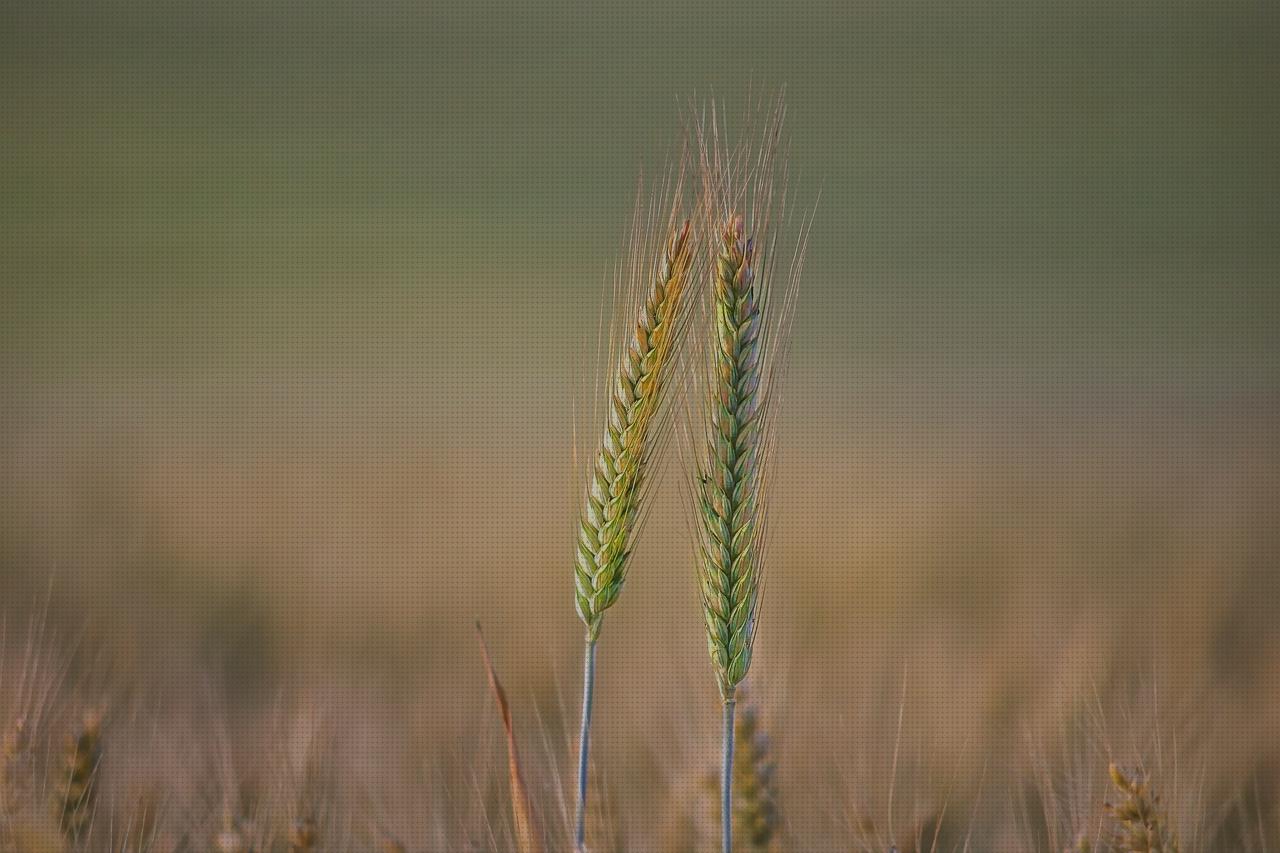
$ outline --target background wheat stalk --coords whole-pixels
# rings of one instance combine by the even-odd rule
[[[1119,828],[1113,840],[1115,848],[1122,853],[1179,853],[1179,844],[1169,826],[1160,803],[1160,797],[1153,793],[1146,773],[1141,770],[1134,774],[1128,774],[1113,762],[1109,767],[1109,774],[1114,787],[1122,796],[1121,802],[1114,804],[1108,804],[1107,808],[1118,823]]]
[[[758,708],[744,701],[740,694],[737,701],[740,706],[735,717],[735,734],[736,754],[733,771],[734,797],[735,853],[768,853],[775,850],[781,824],[771,743],[764,731]],[[685,777],[671,792],[662,850],[666,853],[699,853],[708,849],[719,833],[722,824],[718,768],[701,768]]]
[[[780,97],[764,113],[757,138],[749,130],[746,143],[732,150],[723,146],[715,107],[698,125],[703,220],[712,253],[709,310],[711,331],[702,354],[707,385],[702,394],[701,435],[696,438],[694,477],[691,490],[696,516],[696,562],[709,650],[723,703],[722,833],[724,853],[732,851],[732,807],[736,690],[750,669],[764,569],[767,465],[773,450],[772,425],[776,380],[785,350],[779,348],[789,325],[807,228],[800,229],[790,263],[779,271],[777,235],[785,199],[785,164],[778,160],[784,105]],[[775,286],[781,300],[770,297]]]
[[[575,559],[575,605],[586,627],[582,710],[579,748],[575,843],[578,850],[584,849],[589,745],[596,660],[596,647],[605,611],[615,603],[625,582],[631,546],[642,520],[642,505],[655,446],[661,443],[665,425],[661,402],[683,325],[685,288],[693,262],[689,220],[678,221],[683,183],[683,170],[660,195],[662,206],[651,203],[647,217],[638,203],[627,264],[618,278],[618,294],[630,305],[640,304],[608,390],[605,434],[591,471],[584,510],[578,532]],[[665,211],[666,217],[660,220],[654,211]]]

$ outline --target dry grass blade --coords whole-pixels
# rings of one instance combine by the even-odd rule
[[[511,712],[505,692],[497,676],[485,641],[478,623],[476,630],[488,679],[500,712],[507,740],[510,789],[517,842],[519,853],[544,853],[543,837],[522,771]]]

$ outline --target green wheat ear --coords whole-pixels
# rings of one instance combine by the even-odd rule
[[[579,527],[575,560],[575,605],[592,642],[598,637],[604,612],[616,602],[625,581],[630,545],[636,523],[649,453],[648,445],[678,338],[683,296],[692,259],[689,222],[671,235],[612,386],[605,435],[593,468],[585,507]]]
[[[716,108],[697,122],[701,180],[701,217],[711,257],[708,323],[700,354],[704,372],[700,411],[694,413],[692,482],[689,490],[695,522],[695,564],[709,651],[723,704],[722,853],[733,853],[733,778],[736,690],[751,669],[764,571],[768,468],[773,451],[772,416],[777,404],[776,390],[808,233],[807,221],[799,226],[789,253],[783,253],[779,233],[784,229],[786,166],[779,146],[785,107],[780,96],[761,117],[758,135],[733,148],[722,145]]]
[[[701,537],[697,546],[702,602],[710,652],[722,696],[730,700],[750,667],[760,585],[761,477],[761,318],[753,265],[754,245],[745,235],[742,216],[734,215],[721,234],[713,284],[714,340],[712,351],[714,382],[708,405],[708,441],[698,474],[697,494]]]

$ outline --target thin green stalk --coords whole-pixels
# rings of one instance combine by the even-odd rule
[[[731,696],[724,700],[723,760],[722,779],[722,823],[723,853],[732,853],[732,836],[733,814],[732,808],[733,768],[735,737],[735,725],[734,721],[736,700]]]
[[[582,711],[579,743],[576,812],[575,851],[582,853],[585,849],[585,822],[589,759],[589,746],[595,675],[596,641],[589,636],[585,642]]]

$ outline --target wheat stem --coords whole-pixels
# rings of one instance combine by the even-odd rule
[[[596,641],[588,637],[585,643],[582,710],[579,743],[576,810],[575,851],[582,853],[585,849],[585,824],[589,758],[589,746],[595,675]]]
[[[735,745],[735,726],[734,721],[736,700],[731,697],[725,699],[723,705],[724,724],[723,733],[722,805],[722,827],[723,853],[732,853],[732,837],[733,817],[732,804],[734,751]]]
[[[779,273],[777,233],[773,230],[782,212],[784,198],[774,196],[782,105],[780,100],[767,117],[757,146],[751,142],[731,150],[721,146],[716,115],[713,108],[710,128],[699,124],[700,165],[703,185],[701,207],[711,266],[707,302],[710,327],[701,346],[704,373],[699,427],[689,494],[696,526],[695,560],[709,652],[724,707],[722,799],[723,850],[731,853],[733,841],[732,780],[736,692],[751,667],[765,565],[768,468],[774,445],[772,422],[777,400],[774,385],[783,358],[806,233],[801,230],[792,258]]]
[[[657,247],[651,246],[652,236],[641,229],[632,250],[637,279],[644,281],[643,299],[610,388],[605,435],[594,463],[578,533],[574,565],[576,609],[586,628],[582,722],[579,749],[575,844],[579,853],[584,849],[591,713],[594,689],[595,647],[606,610],[615,603],[625,582],[630,549],[642,516],[642,506],[653,447],[661,441],[663,424],[659,407],[677,347],[684,314],[683,295],[693,262],[689,221],[675,227],[674,216]],[[647,253],[656,248],[659,254],[656,274],[649,278]],[[672,197],[680,198],[678,182]]]

